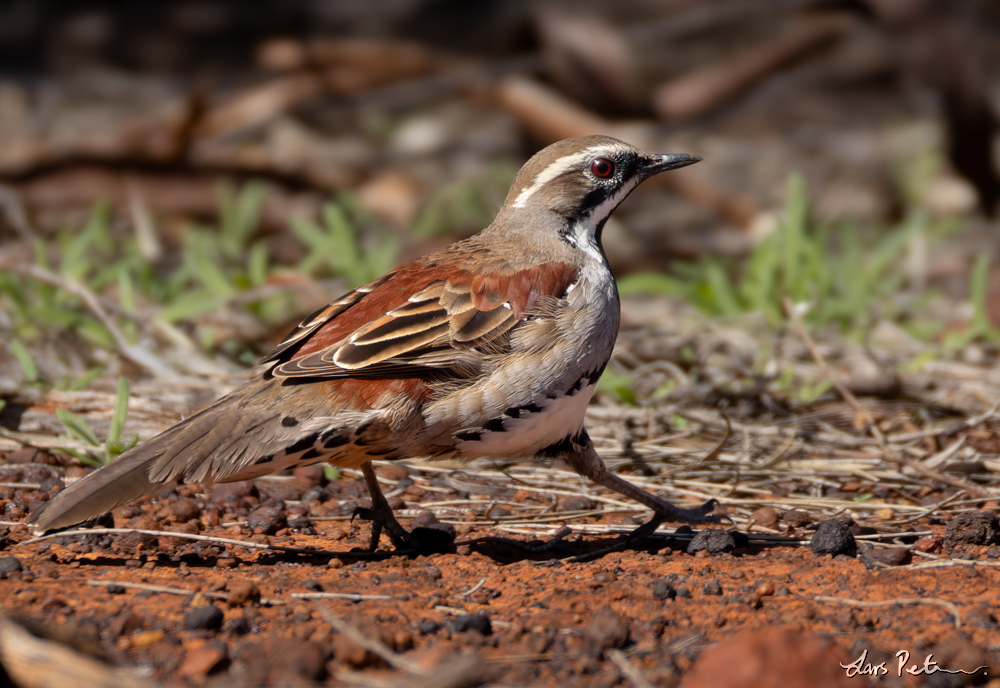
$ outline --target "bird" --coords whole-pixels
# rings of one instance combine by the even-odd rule
[[[182,484],[240,481],[323,461],[337,467],[361,469],[373,506],[355,512],[372,523],[369,550],[378,548],[383,530],[396,550],[418,547],[421,543],[397,521],[377,481],[372,462],[414,459],[469,461],[484,458],[544,461],[562,459],[578,473],[653,510],[647,533],[666,520],[694,523],[718,522],[714,500],[692,509],[682,509],[607,470],[584,426],[585,411],[611,355],[619,329],[621,300],[602,245],[602,231],[610,215],[641,182],[657,174],[699,162],[697,155],[648,153],[613,137],[595,135],[558,141],[537,152],[522,166],[493,222],[480,233],[406,263],[311,314],[260,362],[254,377],[210,405],[67,487],[31,514],[27,522],[37,534],[70,528],[153,491]]]

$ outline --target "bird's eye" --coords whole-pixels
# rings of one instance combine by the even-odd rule
[[[604,158],[598,158],[592,162],[591,169],[592,174],[599,178],[609,178],[614,172],[614,164],[610,161]]]

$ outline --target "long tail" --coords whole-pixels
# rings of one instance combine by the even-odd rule
[[[276,401],[277,382],[258,379],[245,385],[198,413],[129,451],[59,493],[27,520],[37,533],[65,528],[96,517],[125,503],[158,489],[182,483],[217,482],[247,479],[293,466],[305,459],[311,462],[323,459],[320,433],[331,434],[331,409],[320,404],[322,397],[296,387],[281,389],[281,398],[300,412],[300,418],[291,423]],[[367,418],[363,414],[337,416],[349,427]]]
[[[163,486],[150,480],[149,467],[158,456],[155,438],[126,453],[62,491],[29,517],[28,524],[33,527],[35,534],[41,534],[47,531],[62,529],[91,519]]]

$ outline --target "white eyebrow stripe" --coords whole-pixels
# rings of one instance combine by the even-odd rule
[[[562,157],[550,164],[535,177],[530,186],[526,187],[518,196],[513,205],[516,208],[523,208],[531,196],[542,186],[572,169],[581,162],[601,152],[614,153],[617,149],[607,145],[591,146],[580,152]]]

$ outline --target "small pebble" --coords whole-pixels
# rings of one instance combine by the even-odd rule
[[[736,548],[736,540],[731,532],[713,529],[705,529],[698,533],[690,542],[686,550],[688,554],[694,554],[701,551],[705,551],[710,554],[716,554],[731,551]]]
[[[314,522],[308,517],[304,515],[299,515],[288,520],[288,527],[299,533],[306,535],[313,535],[317,534]]]
[[[654,597],[660,600],[665,600],[677,598],[677,592],[670,584],[663,580],[655,580],[652,585],[652,593]]]
[[[327,501],[330,497],[329,492],[324,488],[318,485],[314,485],[305,491],[300,498],[302,502],[316,501],[323,502]]]
[[[997,543],[1000,532],[1000,524],[996,515],[985,511],[963,511],[954,516],[947,525],[944,544],[949,549],[959,544],[987,545]]]
[[[905,547],[873,548],[873,547],[864,552],[861,557],[861,560],[865,565],[869,569],[881,568],[883,566],[899,566],[911,563],[912,559],[912,555],[909,549]]]
[[[934,537],[932,536],[919,539],[911,546],[913,550],[926,553],[936,553],[941,551],[943,547],[943,539],[939,537]]]
[[[167,507],[167,511],[174,522],[182,523],[186,523],[201,516],[201,509],[195,501],[190,499],[180,499]]]
[[[262,506],[251,512],[247,519],[247,527],[256,534],[259,532],[265,535],[273,535],[283,528],[287,527],[287,518],[283,512],[273,507],[266,506]]]
[[[22,570],[21,561],[14,556],[7,556],[5,557],[0,557],[0,575],[4,575]]]
[[[815,520],[809,512],[801,509],[791,509],[784,514],[781,518],[781,520],[795,527],[805,527],[815,522]]]
[[[475,630],[485,636],[492,634],[492,627],[489,617],[485,614],[470,614],[462,615],[446,620],[446,627],[453,633],[457,633],[471,630]]]
[[[235,582],[229,585],[226,602],[230,607],[243,606],[250,604],[256,604],[261,599],[261,593],[259,587],[253,582],[244,580]]]
[[[854,536],[850,533],[849,528],[844,522],[838,519],[830,519],[820,523],[810,540],[810,549],[817,554],[842,554],[853,556],[857,550],[857,545]]]
[[[509,516],[511,512],[507,509],[503,507],[498,506],[491,509],[487,514],[488,518],[494,520],[498,520]]]
[[[762,526],[769,529],[775,529],[778,523],[779,517],[775,509],[769,506],[765,506],[757,509],[751,514],[751,518]]]
[[[224,620],[224,615],[221,609],[212,603],[208,605],[195,607],[189,610],[183,617],[183,627],[188,630],[203,630],[216,631],[221,628]]]
[[[417,631],[423,635],[430,635],[435,633],[442,628],[441,624],[432,620],[422,620],[417,625]]]
[[[774,595],[776,591],[774,584],[769,581],[765,581],[756,588],[755,593],[758,596],[770,596]]]
[[[718,580],[711,580],[702,585],[702,592],[707,595],[718,596],[722,595],[723,590]]]
[[[214,642],[192,650],[187,653],[181,665],[177,670],[177,675],[185,678],[194,679],[197,683],[210,673],[228,664],[229,660],[228,648],[224,643]]]
[[[166,634],[164,630],[159,629],[144,631],[137,633],[130,638],[128,642],[131,647],[140,648],[150,647],[162,641]]]
[[[143,628],[143,620],[135,613],[126,611],[113,619],[109,628],[110,635],[113,637],[126,636],[131,635]]]
[[[224,632],[234,635],[245,635],[251,631],[251,627],[250,622],[244,617],[239,616],[226,620],[223,627]]]
[[[585,632],[587,637],[595,643],[599,648],[620,648],[627,644],[630,638],[630,630],[626,621],[610,607],[602,606],[596,610]]]
[[[588,497],[581,495],[573,495],[565,498],[557,507],[557,511],[589,511],[596,509],[596,503]]]

